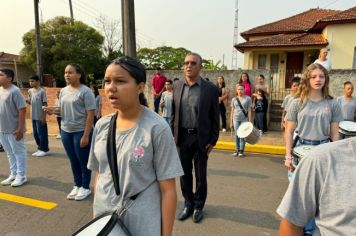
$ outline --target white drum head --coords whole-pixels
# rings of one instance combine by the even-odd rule
[[[245,122],[241,124],[238,129],[237,132],[238,137],[243,138],[247,137],[248,136],[252,133],[253,129],[254,128],[252,123],[248,122]]]
[[[343,121],[339,123],[339,128],[343,131],[349,132],[353,133],[356,132],[356,123],[351,121]]]

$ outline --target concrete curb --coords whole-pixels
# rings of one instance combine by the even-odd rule
[[[245,151],[248,152],[257,153],[270,154],[285,155],[285,148],[284,146],[264,145],[255,144],[255,145],[246,144]],[[230,142],[218,141],[214,149],[221,150],[226,150],[235,151],[235,144],[234,142]]]

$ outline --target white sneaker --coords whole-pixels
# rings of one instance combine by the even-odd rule
[[[45,152],[46,151],[40,151],[42,150],[38,151],[36,155],[37,157],[41,157],[49,155],[49,151]]]
[[[1,182],[1,185],[5,186],[10,185],[11,185],[11,184],[15,179],[16,176],[14,175],[10,175],[9,177]]]
[[[11,184],[12,187],[17,187],[22,185],[26,183],[27,182],[27,178],[26,176],[16,175],[16,178],[15,179]]]
[[[226,130],[224,127],[222,130],[223,133],[227,131]]]
[[[238,152],[235,152],[231,155],[235,157],[238,156]]]
[[[32,156],[37,156],[37,154],[41,151],[39,150],[35,151],[37,152],[32,153]]]
[[[78,194],[79,188],[80,187],[74,186],[70,193],[67,195],[67,199],[70,200],[74,200],[77,194]]]
[[[86,189],[82,187],[80,188],[79,189],[79,190],[76,196],[75,195],[75,200],[79,201],[84,199],[88,197],[91,193],[91,190],[90,189]]]
[[[244,155],[241,151],[238,155],[240,157],[244,157]]]
[[[56,137],[56,139],[61,139],[61,135],[59,133]]]

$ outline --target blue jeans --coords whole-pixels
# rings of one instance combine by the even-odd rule
[[[37,145],[37,149],[45,152],[49,151],[48,142],[48,132],[47,123],[43,124],[42,123],[40,120],[32,120],[33,134]]]
[[[16,176],[16,175],[25,176],[26,174],[26,159],[27,159],[25,143],[25,139],[24,136],[21,140],[17,141],[15,136],[14,134],[10,134],[0,133],[0,141],[7,155],[10,167],[10,174]]]
[[[159,106],[161,98],[161,96],[157,97],[159,96],[154,96],[154,111],[157,113],[159,113]]]
[[[91,171],[87,167],[91,143],[92,133],[90,133],[89,138],[89,143],[86,147],[82,148],[80,146],[80,141],[83,135],[84,131],[71,133],[66,132],[61,129],[61,139],[65,149],[66,153],[69,158],[74,179],[75,186],[84,188],[89,189],[90,182],[91,178]]]
[[[246,121],[238,121],[234,120],[233,123],[234,123],[235,137],[236,151],[239,151],[244,152],[245,146],[245,140],[243,138],[239,138],[237,134],[237,130],[242,123]]]

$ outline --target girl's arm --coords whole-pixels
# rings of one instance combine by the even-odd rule
[[[293,169],[291,166],[291,159],[288,159],[290,158],[292,158],[292,153],[293,137],[293,133],[296,127],[296,122],[288,120],[286,122],[285,130],[285,134],[286,152],[286,157],[287,159],[285,161],[285,166],[289,169],[287,170],[292,171]]]
[[[102,114],[102,104],[99,104],[97,117],[98,119],[101,118]]]
[[[223,102],[228,96],[226,89],[227,88],[223,88],[222,90],[222,94],[221,99]]]
[[[337,122],[332,122],[330,126],[330,137],[332,141],[336,141],[339,140],[340,137],[339,132],[339,123]]]
[[[233,119],[234,107],[231,108],[230,117],[230,126],[231,130],[232,130],[234,126],[233,125]]]
[[[92,129],[94,120],[94,110],[87,110],[86,113],[86,123],[83,135],[80,141],[80,146],[81,148],[86,147],[89,143],[89,135]]]
[[[283,110],[281,118],[281,129],[284,129],[285,127],[285,119],[284,121],[286,113],[286,112],[287,111]]]
[[[284,235],[293,236],[298,236],[303,235],[303,228],[295,225],[291,223],[287,220],[283,218],[282,219],[280,225],[279,232],[279,236],[286,236]]]
[[[252,122],[252,108],[250,108],[252,107],[248,108],[248,118],[249,122]]]
[[[176,185],[175,179],[168,179],[159,182],[159,185],[161,193],[161,206],[162,222],[161,226],[162,236],[171,236],[172,234],[173,227],[177,202]]]

